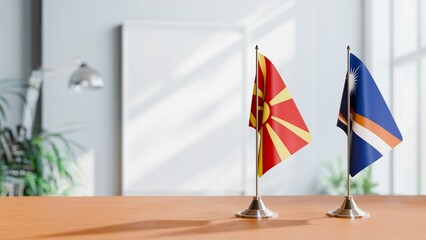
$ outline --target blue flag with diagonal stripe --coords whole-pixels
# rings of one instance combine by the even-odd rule
[[[359,172],[377,160],[401,142],[403,138],[396,124],[390,111],[370,73],[364,64],[354,55],[350,53],[350,69],[349,73],[350,99],[350,135],[349,139],[350,143],[350,173],[353,177]],[[347,133],[347,93],[348,76],[345,83],[338,119],[337,126]]]

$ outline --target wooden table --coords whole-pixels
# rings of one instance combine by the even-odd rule
[[[371,218],[354,220],[325,217],[326,212],[339,206],[344,197],[339,196],[313,196],[263,197],[265,204],[271,209],[279,213],[278,218],[270,220],[252,220],[235,218],[234,213],[248,207],[252,197],[226,197],[20,197],[0,197],[0,239],[155,239],[159,238],[170,239],[325,239],[354,239],[359,240],[372,239],[376,240],[395,239],[426,239],[426,196],[355,196],[358,206],[371,213]]]

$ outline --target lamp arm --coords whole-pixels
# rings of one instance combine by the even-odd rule
[[[27,137],[31,137],[32,133],[32,129],[34,124],[34,121],[37,110],[37,105],[39,98],[40,91],[43,80],[43,72],[38,70],[31,71],[31,75],[29,79],[30,88],[27,89],[26,97],[26,101],[24,106],[23,113],[22,125],[27,129],[26,134],[27,132]]]
[[[33,125],[37,110],[37,104],[39,100],[40,90],[44,79],[50,75],[54,75],[66,72],[72,70],[76,67],[56,68],[55,69],[42,67],[32,71],[29,79],[29,83],[32,87],[27,90],[26,99],[26,103],[24,107],[23,114],[22,124],[27,130],[28,137],[31,137]],[[72,74],[70,82],[70,86],[76,88],[81,86],[96,89],[102,88],[104,85],[104,81],[102,77],[96,71],[80,61],[76,62],[78,66],[76,71]]]
[[[40,92],[43,80],[47,77],[53,75],[60,74],[66,72],[72,71],[76,66],[70,67],[52,68],[42,67],[38,68],[32,71],[29,80],[30,88],[27,89],[25,106],[24,106],[22,118],[22,124],[27,130],[27,137],[31,137],[34,124],[35,117],[37,112],[37,104],[39,100]]]
[[[54,75],[63,74],[75,70],[80,65],[75,65],[73,66],[64,67],[56,68],[44,67],[40,67],[32,71],[32,75],[34,73],[41,75],[43,78],[48,77]]]

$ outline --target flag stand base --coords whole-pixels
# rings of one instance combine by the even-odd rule
[[[275,212],[274,212],[267,208],[263,202],[260,197],[254,197],[249,207],[246,209],[237,213],[236,214],[237,217],[244,218],[255,218],[259,219],[266,218],[275,218],[279,215]]]
[[[348,218],[354,219],[355,218],[367,218],[371,215],[369,213],[364,211],[359,208],[358,207],[355,202],[352,195],[348,196],[345,196],[345,198],[340,208],[327,212],[327,215],[331,217]]]

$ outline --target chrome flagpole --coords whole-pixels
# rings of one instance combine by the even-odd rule
[[[259,87],[258,82],[258,50],[259,48],[257,44],[255,47],[256,53],[256,90],[255,88],[256,97],[256,147],[255,145],[256,151],[256,172],[255,174],[256,178],[255,195],[251,203],[248,208],[242,211],[236,213],[236,216],[242,218],[255,218],[259,219],[264,218],[274,218],[278,216],[278,214],[268,209],[263,202],[259,194],[259,173],[258,175],[259,167],[259,127],[258,129],[259,118],[258,109],[259,111],[258,90]]]
[[[357,206],[353,197],[350,193],[350,168],[351,160],[350,162],[351,148],[351,109],[351,105],[350,98],[351,94],[350,92],[351,88],[350,77],[350,46],[347,46],[347,80],[346,78],[347,83],[346,87],[347,93],[347,119],[346,117],[347,123],[347,193],[343,202],[340,207],[334,210],[327,212],[327,215],[332,217],[349,218],[367,218],[371,215],[369,213],[362,210]]]

